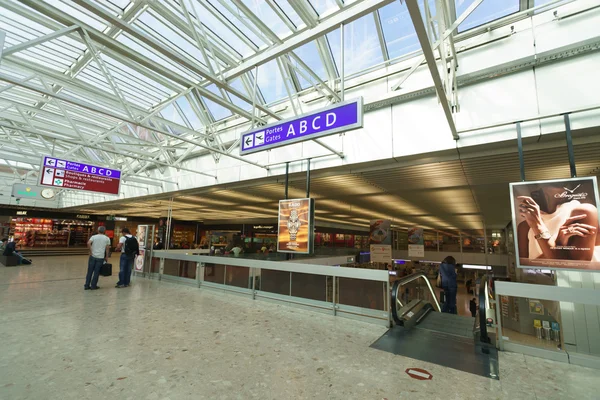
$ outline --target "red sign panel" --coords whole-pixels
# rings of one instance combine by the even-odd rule
[[[71,189],[119,195],[120,177],[105,176],[97,174],[81,172],[65,169],[60,169],[55,167],[43,166],[41,181],[41,185],[67,189]]]
[[[423,369],[417,368],[409,368],[405,370],[405,371],[410,377],[419,380],[431,380],[432,378],[432,374],[427,371]]]

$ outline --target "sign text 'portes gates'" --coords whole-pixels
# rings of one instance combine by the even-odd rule
[[[117,195],[119,194],[121,171],[82,163],[59,159],[48,156],[44,156],[42,164],[42,168],[40,181],[40,185],[67,189],[71,189]]]
[[[362,97],[357,99],[336,104],[326,108],[300,116],[287,119],[255,129],[241,135],[240,155],[248,154],[330,135],[363,127],[363,102]]]

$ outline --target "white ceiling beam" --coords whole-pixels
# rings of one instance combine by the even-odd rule
[[[10,76],[0,72],[0,80],[2,80],[47,96],[56,99],[105,115],[148,129],[150,131],[155,131],[169,137],[192,144],[210,151],[216,152],[221,154],[261,168],[268,169],[268,167],[262,165],[248,160],[242,157],[233,155],[215,148],[203,144],[197,141],[173,134],[164,130],[149,126],[137,121],[130,120],[125,116],[118,115],[109,110],[102,109],[94,105],[66,95],[54,93],[46,89],[42,89],[27,82],[21,82]]]
[[[111,14],[90,0],[72,0],[77,4],[92,12],[112,24],[119,27],[129,34],[163,55],[202,77],[212,82],[218,87],[226,90],[249,104],[253,104],[250,98],[249,100],[245,95],[210,73],[203,69],[198,67],[198,64],[162,44],[145,34],[135,27],[130,24]],[[220,97],[201,87],[202,96],[206,97],[232,111],[244,116],[248,116],[247,112]],[[107,41],[106,45],[109,47],[120,46],[121,44],[90,28],[85,27],[86,31],[92,36],[100,36],[93,39],[97,41]],[[271,116],[279,119],[279,117],[266,107],[262,106],[256,106],[262,111]],[[29,3],[32,0],[22,0]],[[127,50],[131,53],[131,48]],[[154,61],[151,65],[156,65]]]
[[[0,126],[9,130],[20,130],[23,132],[35,134],[41,136],[62,140],[63,142],[75,145],[79,144],[79,140],[61,138],[59,135],[56,135],[47,131],[40,131],[29,128],[11,126],[0,121]],[[111,149],[100,146],[92,145],[85,146],[98,151],[102,151],[123,156],[127,158],[133,158],[145,161],[149,161],[167,167],[171,167],[171,165],[165,162],[149,159],[135,155],[130,152],[117,150],[118,149]],[[195,170],[179,167],[177,167],[181,170],[210,177],[216,179],[216,176]]]
[[[56,31],[46,35],[41,36],[32,40],[18,44],[4,50],[3,54],[5,57],[13,54],[17,52],[22,51],[28,48],[33,47],[48,41],[53,40],[57,38],[68,34],[79,29],[79,26],[73,25]]]
[[[67,26],[78,25],[85,29],[94,41],[107,49],[120,54],[140,65],[169,79],[185,88],[192,86],[198,89],[202,96],[207,98],[241,116],[249,119],[253,118],[250,113],[206,89],[199,84],[182,77],[165,66],[135,51],[103,33],[83,23],[74,17],[46,3],[30,0],[22,0],[23,3],[35,10]],[[191,61],[152,39],[148,35],[141,32],[130,24],[108,13],[85,0],[75,0],[81,2],[84,7],[89,9],[137,39],[197,74],[208,77],[208,73],[199,68],[197,64]],[[251,104],[250,100],[243,94],[219,81],[215,77],[211,76],[219,86],[224,88],[241,99]],[[282,119],[266,107],[258,106],[263,112],[277,119]]]
[[[454,139],[458,140],[459,138],[449,102],[448,99],[437,64],[435,56],[432,49],[431,44],[428,38],[427,31],[423,22],[422,15],[417,0],[407,0],[406,4],[414,26],[426,60],[443,110],[450,130]]]
[[[474,0],[470,5],[452,25],[448,29],[444,31],[442,37],[431,46],[433,51],[437,50],[441,43],[449,37],[454,34],[454,32],[461,23],[484,1],[482,0]],[[414,64],[410,69],[406,75],[397,83],[392,87],[392,90],[398,90],[401,86],[424,61],[425,63],[425,56],[423,55],[418,57]]]
[[[225,79],[231,79],[251,70],[257,65],[263,64],[279,57],[336,29],[342,24],[347,24],[397,0],[365,0],[361,2],[350,4],[339,11],[321,20],[314,28],[308,29],[286,39],[284,43],[275,45],[256,55],[246,59],[238,66],[224,73]]]

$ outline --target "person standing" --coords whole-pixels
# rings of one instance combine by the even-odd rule
[[[103,225],[98,228],[98,234],[92,236],[89,240],[87,244],[90,254],[88,262],[88,269],[84,286],[84,290],[95,290],[100,288],[97,286],[100,270],[102,266],[107,260],[108,255],[110,248],[110,239],[105,234],[106,229]]]
[[[477,306],[476,299],[474,298],[471,299],[469,303],[469,306],[472,317],[476,317],[477,311]]]
[[[442,308],[442,312],[454,314],[457,314],[457,309],[456,305],[457,299],[457,274],[455,269],[456,261],[453,256],[447,256],[442,262],[440,266],[440,272],[442,280],[442,286],[445,296],[445,301]]]
[[[131,234],[129,229],[125,227],[121,231],[122,235],[117,246],[116,251],[121,251],[120,262],[119,280],[116,285],[116,289],[130,286],[130,281],[134,260],[137,255],[139,255],[139,244],[136,238]]]

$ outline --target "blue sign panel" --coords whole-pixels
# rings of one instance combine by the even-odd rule
[[[362,97],[351,101],[342,102],[326,108],[297,117],[287,119],[255,129],[241,135],[240,156],[290,144],[300,142],[354,129],[363,128],[363,102]]]

